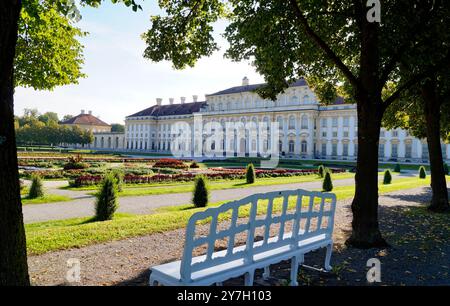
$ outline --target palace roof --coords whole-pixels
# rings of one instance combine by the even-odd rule
[[[232,94],[244,92],[249,92],[254,91],[263,86],[267,84],[266,83],[263,83],[259,84],[255,84],[239,86],[232,87],[212,94],[208,95],[209,96]],[[303,78],[302,78],[297,81],[291,84],[290,85],[289,87],[307,86],[307,81]]]
[[[76,124],[83,125],[102,126],[109,126],[109,124],[108,124],[96,117],[91,114],[83,114],[83,113],[64,121],[61,121],[60,124]]]
[[[127,117],[155,116],[156,117],[161,116],[182,115],[186,115],[191,114],[195,112],[199,112],[202,107],[206,105],[206,102],[196,102],[177,104],[155,105],[136,113]]]

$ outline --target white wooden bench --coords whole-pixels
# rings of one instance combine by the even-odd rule
[[[184,252],[181,261],[175,261],[150,268],[150,285],[185,285],[192,286],[217,284],[234,277],[245,275],[245,285],[253,285],[254,273],[256,269],[264,269],[263,277],[269,277],[269,266],[284,260],[291,259],[291,285],[297,285],[298,266],[304,263],[304,254],[320,248],[327,248],[324,267],[328,272],[331,268],[330,263],[333,242],[332,237],[336,199],[335,194],[297,190],[289,191],[280,191],[254,195],[197,213],[191,216],[186,229]],[[210,222],[208,234],[204,235],[197,234],[196,227],[201,226],[205,227],[205,222]],[[231,218],[225,226],[218,229],[218,225],[223,214],[227,214]],[[193,257],[194,251],[200,247],[207,245],[205,255]],[[227,248],[220,251],[215,251],[216,242],[227,241]],[[239,219],[242,209],[250,209],[249,219]],[[237,246],[236,241],[239,234],[246,236],[244,244]],[[270,237],[270,231],[275,226],[279,226],[274,237]],[[274,214],[274,205],[280,205],[281,211]],[[255,242],[255,236],[259,234],[263,239]],[[261,214],[263,208],[268,209],[265,213]]]

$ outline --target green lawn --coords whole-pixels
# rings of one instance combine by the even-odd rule
[[[69,197],[61,195],[47,194],[46,194],[42,197],[37,198],[33,199],[30,199],[26,196],[22,198],[22,204],[25,205],[36,204],[40,204],[56,202],[62,202],[69,201],[73,200]]]
[[[258,178],[254,184],[246,184],[244,179],[236,180],[224,180],[210,181],[209,184],[210,190],[219,190],[228,189],[245,188],[259,186],[277,185],[319,181],[322,179],[316,175],[307,175],[303,176],[284,177],[272,178]],[[195,183],[191,182],[180,182],[178,183],[166,183],[135,185],[126,185],[121,193],[119,193],[119,196],[138,196],[177,193],[191,192]],[[353,173],[341,173],[337,174],[333,174],[333,179],[346,179],[355,177]],[[62,187],[66,189],[75,190],[96,191],[99,187],[97,186],[88,186],[90,187],[72,188]],[[94,194],[95,192],[90,193]]]
[[[92,244],[167,231],[184,227],[193,213],[203,210],[205,208],[192,208],[192,205],[181,205],[183,206],[165,207],[158,209],[157,213],[149,215],[129,215],[117,214],[115,220],[100,222],[91,222],[92,218],[81,218],[58,221],[52,221],[30,224],[25,225],[27,240],[27,247],[29,254],[40,254],[56,250],[87,246]],[[422,180],[415,178],[410,178],[394,179],[392,184],[379,186],[380,193],[392,192],[397,190],[414,188],[431,184],[429,178]],[[336,187],[333,191],[336,195],[338,200],[348,199],[352,197],[354,193],[354,186],[344,186],[342,187]],[[244,207],[240,212],[240,217],[248,216],[249,212],[248,207]],[[274,202],[274,211],[280,211],[282,203]],[[262,204],[257,213],[263,214],[267,208]],[[221,220],[230,218],[230,214],[221,214]],[[218,203],[211,203],[209,207],[221,205],[223,202]],[[289,204],[293,208],[295,199],[292,199]]]

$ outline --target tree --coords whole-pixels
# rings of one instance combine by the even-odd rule
[[[98,193],[97,192],[96,207],[96,221],[100,221],[113,220],[114,214],[118,207],[117,180],[112,174],[107,174],[103,180],[102,184]]]
[[[30,188],[28,196],[29,199],[33,199],[44,196],[43,185],[41,177],[37,175],[34,175],[32,178],[32,182]]]
[[[425,179],[427,175],[426,172],[425,167],[421,166],[419,169],[419,178],[421,179]]]
[[[339,90],[344,93],[347,99],[357,103],[358,119],[358,152],[355,181],[355,196],[352,203],[352,234],[346,243],[359,248],[386,246],[379,229],[378,216],[378,147],[382,117],[387,107],[407,89],[415,85],[427,76],[427,70],[411,74],[408,79],[398,78],[397,71],[406,52],[425,37],[431,23],[442,22],[445,26],[449,25],[449,3],[444,1],[422,0],[396,0],[384,1],[381,13],[382,26],[371,17],[376,8],[367,6],[367,1],[310,1],[303,0],[275,1],[231,0],[226,3],[219,0],[169,1],[159,2],[166,16],[152,16],[152,28],[144,35],[147,45],[144,56],[154,61],[171,60],[175,68],[181,69],[187,66],[193,66],[200,57],[210,55],[218,48],[212,35],[212,23],[223,17],[231,21],[224,33],[231,45],[225,54],[233,60],[251,59],[258,72],[266,78],[267,85],[257,91],[263,97],[273,99],[299,77],[306,76],[315,93],[324,101],[332,101],[338,92],[337,85],[342,85]],[[436,62],[445,62],[437,51],[427,55]],[[396,89],[389,93],[389,83],[397,80]]]
[[[121,124],[116,123],[112,123],[114,124],[111,124],[111,132],[118,132],[122,133],[125,132],[125,126]]]
[[[383,183],[384,185],[391,184],[392,180],[392,176],[390,170],[386,170],[384,173]]]
[[[209,192],[207,184],[206,179],[207,178],[202,175],[198,175],[195,179],[194,186],[192,202],[194,203],[195,207],[206,207],[209,201]]]
[[[38,120],[48,125],[49,124],[57,124],[59,120],[58,114],[54,112],[46,112],[38,117]]]
[[[73,1],[65,0],[49,0],[45,1],[31,0],[24,1],[16,0],[1,0],[0,5],[0,165],[0,231],[0,285],[29,285],[26,250],[25,234],[24,230],[17,164],[17,154],[14,124],[14,89],[16,85],[33,87],[37,89],[51,89],[56,86],[76,81],[77,76],[82,76],[72,62],[60,61],[55,57],[70,59],[67,54],[80,55],[73,51],[81,49],[73,44],[60,44],[61,40],[66,42],[71,39],[70,34],[80,34],[69,21],[78,14]],[[132,0],[110,0],[115,3],[119,1],[136,10],[141,7]],[[101,0],[80,0],[82,4],[97,6],[101,4]],[[56,34],[56,42],[49,44],[43,43],[39,38],[52,43],[52,39],[47,33]],[[45,55],[41,58],[35,56],[38,49]],[[33,60],[27,61],[26,55],[29,50]],[[50,8],[50,14],[60,13],[59,17],[46,15]],[[61,52],[49,52],[54,47],[58,47]],[[28,28],[27,21],[33,23],[33,29]],[[44,26],[36,26],[36,22],[43,22]],[[35,30],[42,31],[42,36],[35,32]],[[58,68],[53,69],[55,64],[60,64]]]
[[[318,170],[318,174],[320,178],[323,178],[324,174],[324,167],[323,165],[319,165]]]
[[[251,163],[247,165],[246,170],[246,183],[249,184],[253,184],[255,181],[255,177],[256,177],[254,165]]]
[[[323,191],[328,192],[329,192],[333,190],[333,186],[331,176],[330,171],[325,171],[322,188]]]

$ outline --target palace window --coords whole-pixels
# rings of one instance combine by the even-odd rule
[[[289,119],[289,129],[295,129],[295,118],[294,116],[290,116]]]
[[[284,129],[283,128],[283,118],[282,117],[278,117],[277,120],[279,127],[280,130]]]
[[[348,156],[348,143],[344,143],[343,146],[343,151],[342,155],[344,156]]]
[[[378,153],[379,157],[383,158],[385,155],[384,156],[385,144],[383,143],[379,143]]]
[[[343,134],[344,137],[347,138],[349,137],[349,132],[348,131],[344,131]]]
[[[302,141],[301,144],[301,152],[305,154],[306,152],[307,154],[307,143],[306,141]]]
[[[325,132],[322,132],[322,137],[327,137],[327,132],[323,131]]]
[[[295,144],[293,140],[290,140],[289,143],[289,153],[294,153],[295,148]]]
[[[337,138],[338,136],[338,132],[337,131],[333,131],[332,134],[332,136],[333,138]]]
[[[332,127],[337,127],[338,125],[338,118],[337,117],[333,117],[332,120]]]
[[[392,144],[391,147],[391,157],[395,157],[394,158],[398,157],[398,144]]]
[[[427,143],[423,143],[422,146],[422,157],[423,159],[427,159],[429,158],[429,154],[428,147]]]
[[[393,130],[392,133],[392,137],[398,137],[398,131],[397,130]]]
[[[327,126],[327,119],[326,118],[322,118],[321,121],[321,126],[322,128],[326,128]]]
[[[405,146],[405,158],[411,158],[412,156],[412,144],[408,143]]]
[[[327,154],[327,147],[326,143],[322,143],[322,145],[321,152],[322,156],[326,156]]]
[[[332,146],[332,156],[337,156],[337,143],[333,143]]]
[[[279,142],[279,152],[282,152],[283,150],[283,144],[281,140]]]
[[[343,122],[344,127],[349,127],[349,117],[344,117]]]
[[[303,115],[301,121],[301,128],[304,129],[308,129],[308,117],[305,115]]]

